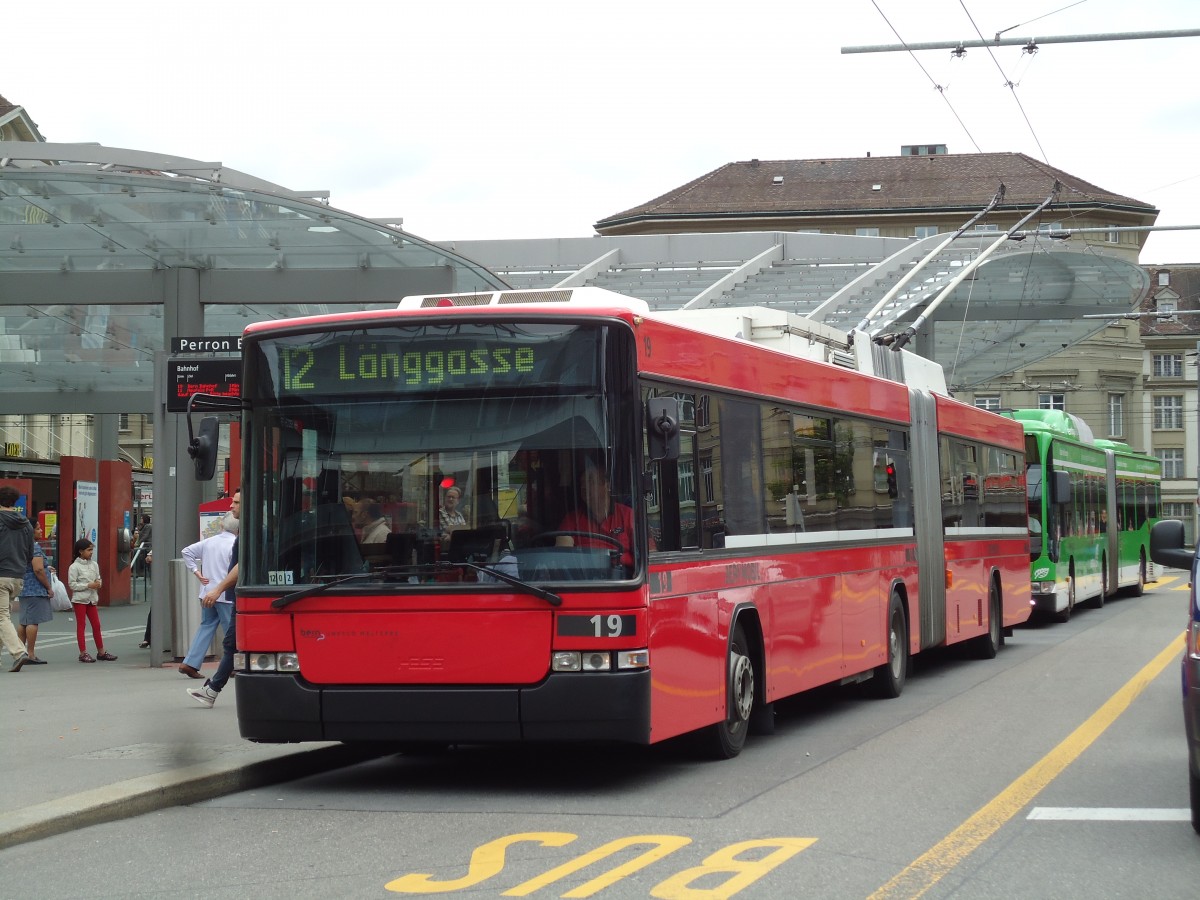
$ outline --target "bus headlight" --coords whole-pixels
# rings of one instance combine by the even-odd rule
[[[251,672],[267,672],[298,673],[300,669],[297,653],[293,652],[267,653],[261,653],[235,654],[235,668],[243,668],[243,665],[239,665],[237,657],[241,656],[245,658],[244,668]]]
[[[607,672],[615,670],[632,670],[649,668],[649,656],[648,649],[614,651],[603,650],[591,651],[554,651],[551,662],[551,670],[557,672]]]
[[[617,670],[644,669],[649,667],[649,656],[648,649],[641,649],[637,650],[617,651]]]
[[[554,651],[552,658],[551,670],[557,672],[577,672],[582,670],[581,653],[575,651]]]
[[[608,652],[592,651],[582,653],[581,660],[583,671],[595,672],[600,671],[609,671],[611,668],[611,656]]]

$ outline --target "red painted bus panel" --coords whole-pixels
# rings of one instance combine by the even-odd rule
[[[1023,429],[1019,423],[994,414],[984,412],[972,406],[941,396],[935,396],[939,431],[1008,448],[1023,453],[1024,443]]]
[[[647,318],[638,327],[639,369],[642,375],[718,387],[745,393],[790,399],[830,410],[845,409],[863,415],[889,419],[906,425],[910,420],[907,388],[900,384],[869,376],[837,366],[799,358],[744,342],[696,332],[680,337],[681,328]]]
[[[496,684],[533,683],[545,677],[550,663],[551,611],[480,610],[449,612],[426,611],[416,615],[398,615],[394,612],[359,612],[313,613],[296,617],[295,645],[304,679],[315,684]]]

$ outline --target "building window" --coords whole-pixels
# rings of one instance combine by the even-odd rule
[[[1049,223],[1044,223],[1039,225],[1037,230],[1040,232],[1058,232],[1063,230],[1062,222],[1053,222]]]
[[[1183,397],[1179,395],[1169,395],[1167,396],[1154,396],[1153,401],[1153,429],[1158,430],[1183,430]]]
[[[1065,411],[1065,393],[1039,393],[1038,398],[1038,408],[1041,409]]]
[[[1108,243],[1120,243],[1120,232],[1114,230],[1110,230],[1106,232],[1105,238]],[[1119,226],[1111,225],[1109,227],[1114,229]]]
[[[973,227],[975,231],[990,232],[995,232],[999,230],[997,224],[977,224]]]
[[[1178,309],[1178,302],[1176,298],[1163,296],[1157,299],[1156,302],[1157,313],[1160,320],[1165,319],[1175,320]]]
[[[914,236],[919,239],[921,239],[937,235],[940,232],[938,226],[916,226],[914,229]]]
[[[1157,282],[1158,286],[1170,286],[1170,272],[1167,270],[1162,270],[1157,273]]]
[[[1124,395],[1111,393],[1108,396],[1108,431],[1110,437],[1118,438],[1123,436],[1124,432],[1123,426],[1124,418]]]
[[[1182,521],[1184,525],[1184,542],[1186,546],[1194,546],[1194,521],[1195,509],[1193,503],[1163,502],[1161,505],[1162,519],[1177,519]]]
[[[997,411],[1001,409],[1001,399],[999,395],[976,395],[974,399],[974,406],[978,408],[993,411]]]
[[[129,414],[125,413],[126,414],[119,414],[119,423],[118,427],[121,432],[130,432]]]
[[[1183,353],[1154,353],[1152,357],[1152,372],[1154,377],[1165,378],[1183,378]]]
[[[1184,479],[1184,448],[1163,448],[1157,450],[1156,454],[1162,463],[1162,479]]]
[[[873,236],[877,237],[880,236],[880,231],[878,227],[857,227],[854,233],[858,236]]]
[[[700,464],[701,482],[704,493],[704,499],[707,503],[715,496],[714,491],[713,455],[712,452],[700,455]]]

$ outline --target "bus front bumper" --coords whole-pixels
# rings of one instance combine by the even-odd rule
[[[1031,594],[1032,608],[1039,612],[1052,614],[1060,612],[1066,609],[1068,604],[1068,595],[1066,590],[1040,591],[1034,590]]]
[[[537,741],[611,741],[647,744],[650,738],[650,672],[642,671],[612,673],[553,673],[539,684],[526,687],[502,686],[326,686],[311,684],[298,675],[239,672],[234,682],[241,737],[257,742],[372,741],[471,743]]]

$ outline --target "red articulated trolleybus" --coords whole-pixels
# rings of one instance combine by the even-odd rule
[[[1030,594],[1022,425],[949,398],[938,366],[780,311],[763,308],[654,313],[641,301],[591,287],[406,298],[397,309],[267,322],[250,326],[244,336],[242,511],[235,685],[241,734],[254,741],[392,741],[410,744],[578,740],[653,743],[694,731],[718,758],[737,755],[751,730],[770,730],[775,700],[825,684],[867,681],[884,697],[902,692],[912,654],[965,641],[980,657],[993,657],[1011,627],[1029,618]],[[191,448],[199,470],[211,466],[215,418],[208,418]]]

